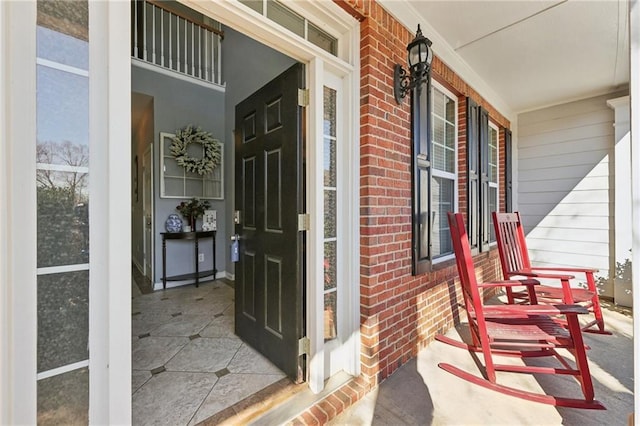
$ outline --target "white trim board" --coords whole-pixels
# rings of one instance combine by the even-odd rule
[[[629,9],[630,35],[630,77],[631,121],[631,146],[640,146],[640,11],[640,0],[631,0]],[[632,149],[631,167],[632,179],[632,221],[633,247],[632,251],[633,301],[636,308],[640,307],[640,261],[640,184],[640,150]],[[636,417],[636,422],[640,411],[640,374],[638,368],[634,368],[634,397]],[[640,362],[640,339],[634,338],[634,366],[638,366]],[[634,319],[634,335],[638,337],[640,330],[640,315],[635,314]]]
[[[0,317],[0,424],[37,424],[37,395],[36,374],[37,356],[36,225],[36,188],[34,184],[36,173],[36,68],[36,2],[0,2],[0,105],[0,199],[4,208],[0,210]]]
[[[90,259],[89,322],[89,424],[131,424],[131,226],[130,213],[131,163],[131,93],[130,24],[130,6],[128,2],[89,2],[90,114],[90,186],[91,202],[89,206],[91,254]]]

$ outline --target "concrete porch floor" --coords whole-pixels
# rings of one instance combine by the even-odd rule
[[[606,325],[614,335],[603,335],[584,333],[586,344],[592,347],[587,353],[595,390],[596,399],[603,403],[608,410],[584,410],[555,407],[527,401],[495,392],[470,383],[446,372],[437,366],[439,362],[447,362],[479,375],[479,371],[469,352],[435,341],[419,352],[417,357],[401,367],[379,386],[350,408],[331,421],[332,425],[628,425],[629,415],[634,411],[633,390],[633,323],[631,310],[605,304],[604,311]],[[573,378],[541,375],[535,376],[499,372],[498,381],[507,385],[522,387],[531,391],[571,397],[582,397],[579,386]],[[459,339],[458,330],[451,330],[447,335]]]

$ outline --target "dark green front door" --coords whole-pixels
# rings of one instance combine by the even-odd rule
[[[304,212],[303,137],[303,108],[298,106],[298,90],[303,84],[303,64],[296,64],[236,106],[235,134],[235,207],[239,214],[239,222],[236,226],[236,232],[239,237],[239,260],[235,268],[235,331],[240,337],[268,358],[295,381],[304,380],[304,368],[302,360],[298,355],[298,340],[304,334],[303,285],[304,234],[298,230],[298,214]]]

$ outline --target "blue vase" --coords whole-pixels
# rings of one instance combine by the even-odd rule
[[[182,232],[183,224],[182,220],[178,214],[170,214],[167,219],[165,223],[165,228],[167,232]]]

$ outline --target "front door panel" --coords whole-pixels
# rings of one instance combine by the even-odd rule
[[[296,64],[236,106],[235,172],[236,176],[236,210],[240,210],[240,223],[236,225],[236,232],[240,237],[240,254],[236,269],[236,334],[263,354],[288,375],[298,381],[304,378],[303,366],[298,355],[298,340],[303,334],[303,237],[297,228],[297,215],[303,212],[302,125],[302,109],[297,105],[298,89],[302,87],[303,64]]]

